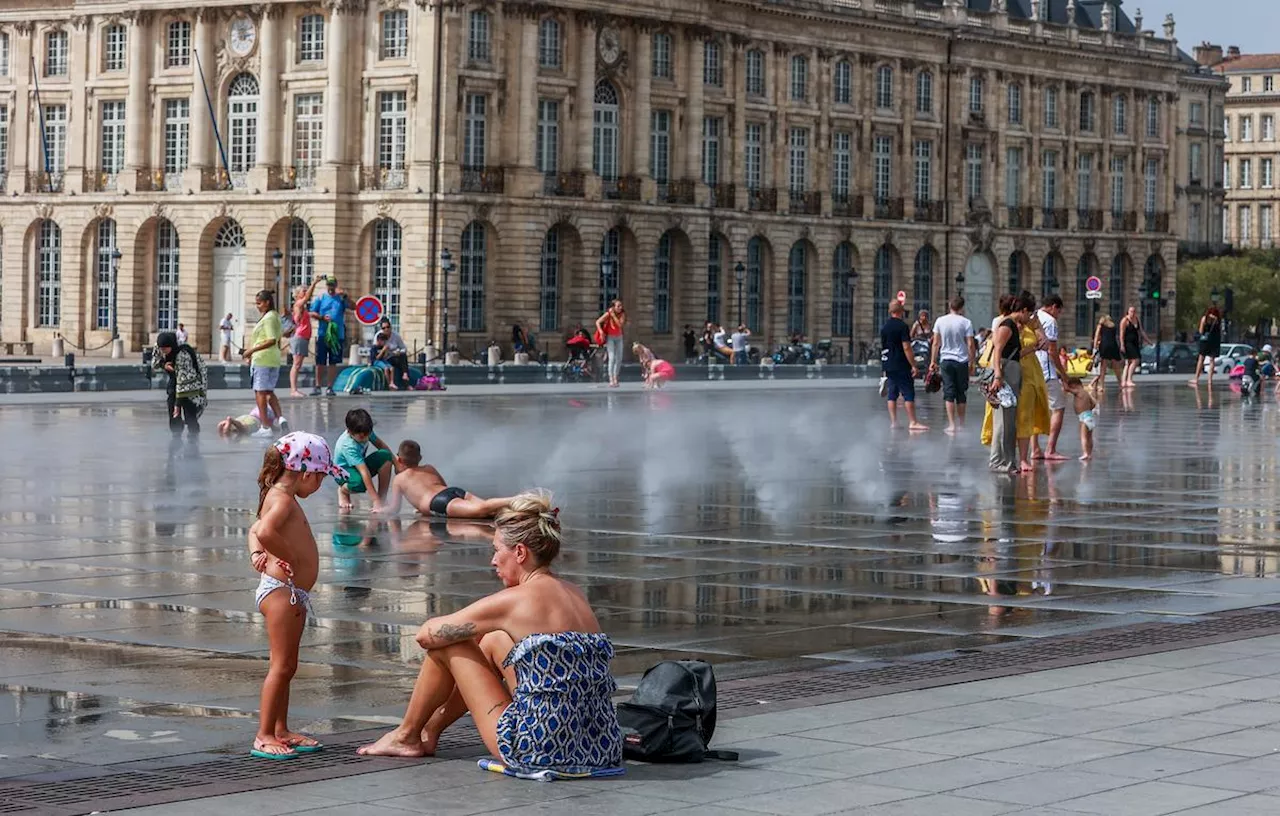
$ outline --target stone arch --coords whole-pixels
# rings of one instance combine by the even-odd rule
[[[788,336],[799,334],[807,338],[812,332],[810,302],[815,270],[819,265],[817,251],[812,241],[805,237],[799,237],[788,249],[784,289],[784,328]]]
[[[307,219],[296,215],[286,215],[278,218],[269,228],[263,250],[262,264],[275,272],[274,261],[275,252],[279,251],[281,264],[274,287],[277,293],[278,307],[282,310],[290,308],[297,289],[301,287],[309,288],[319,273],[315,263],[317,240]]]
[[[705,291],[705,310],[702,317],[707,321],[723,324],[731,320],[735,324],[741,321],[740,288],[735,273],[736,263],[732,251],[732,245],[728,237],[713,224],[708,233],[707,272]]]
[[[66,242],[65,233],[58,221],[51,216],[46,218],[37,218],[29,225],[24,238],[24,270],[28,281],[24,287],[29,294],[28,318],[33,329],[60,330],[66,267]]]
[[[571,302],[573,287],[574,271],[584,264],[583,245],[580,231],[571,219],[563,219],[552,224],[544,231],[539,260],[539,330],[560,333],[566,328],[567,306]]]
[[[1051,249],[1044,258],[1041,265],[1041,273],[1040,280],[1041,284],[1040,293],[1042,298],[1047,295],[1060,292],[1063,281],[1067,273],[1066,263],[1062,253],[1055,249]]]
[[[861,275],[857,248],[851,241],[845,240],[837,244],[833,250],[830,272],[831,333],[833,337],[851,337],[853,333],[856,284]]]
[[[1094,321],[1096,309],[1096,301],[1089,300],[1086,294],[1088,277],[1099,275],[1100,267],[1097,256],[1092,252],[1084,252],[1076,263],[1072,289],[1074,313],[1073,329],[1075,334],[1082,337],[1090,334]]]
[[[886,242],[878,247],[873,258],[871,287],[872,293],[872,316],[870,324],[873,328],[888,317],[890,304],[896,296],[896,284],[900,277],[901,262],[899,252],[893,244]]]
[[[911,312],[913,316],[923,311],[929,312],[933,317],[933,293],[936,281],[936,274],[940,271],[939,254],[930,244],[925,244],[917,251],[913,266],[913,274],[911,291],[913,300]]]
[[[598,237],[595,241],[584,241],[584,263],[581,269],[581,279],[576,286],[575,313],[581,315],[584,325],[592,325],[614,297],[620,297],[625,304],[629,301],[635,301],[639,290],[638,281],[646,276],[652,258],[642,258],[639,254],[636,235],[621,218],[611,226],[597,233]]]
[[[232,315],[233,329],[233,351],[242,346],[249,326],[256,322],[256,310],[251,305],[253,295],[262,288],[270,288],[267,270],[270,266],[254,269],[250,261],[254,254],[250,252],[251,237],[236,218],[221,213],[207,223],[201,233],[196,278],[195,302],[186,307],[197,315],[197,326],[204,320],[204,331],[192,330],[189,335],[200,338],[207,336],[215,351],[221,344],[219,326],[228,313]]]
[[[1130,256],[1127,252],[1122,250],[1112,258],[1103,288],[1104,298],[1102,308],[1117,322],[1123,314],[1128,294],[1131,290],[1130,284],[1132,280],[1133,264]]]
[[[689,269],[693,251],[692,243],[687,233],[679,227],[671,227],[660,235],[654,247],[650,268],[651,272],[647,277],[649,297],[641,302],[642,311],[650,312],[652,319],[649,329],[656,335],[670,334],[677,323],[678,311],[677,305],[681,300],[682,294],[679,290],[679,271]]]
[[[405,261],[404,254],[405,235],[402,223],[397,219],[383,216],[366,223],[362,243],[362,270],[360,285],[382,301],[385,316],[391,320],[393,328],[399,330],[401,324]],[[461,253],[455,257],[455,266],[461,268]]]
[[[123,229],[110,214],[95,217],[86,226],[82,235],[80,260],[83,313],[81,317],[87,331],[109,331],[112,327],[113,317],[118,317],[118,278],[123,272],[124,255],[122,249]]]
[[[772,278],[773,248],[769,239],[764,234],[758,233],[749,238],[746,244],[744,280],[744,297],[745,321],[753,334],[767,336],[769,327],[767,320],[768,296],[768,281]]]
[[[1004,292],[1020,292],[1028,288],[1031,277],[1031,265],[1029,257],[1025,251],[1015,250],[1009,256]]]
[[[963,293],[966,303],[966,313],[976,328],[990,325],[998,312],[997,308],[999,291],[998,270],[995,259],[990,252],[983,251],[971,254],[965,264]]]

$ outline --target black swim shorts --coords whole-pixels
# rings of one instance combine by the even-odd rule
[[[448,506],[452,500],[465,498],[466,491],[457,487],[447,487],[435,495],[432,499],[429,506],[431,513],[441,516],[446,516]]]

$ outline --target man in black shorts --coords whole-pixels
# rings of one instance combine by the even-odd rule
[[[881,329],[880,335],[882,346],[882,370],[887,381],[885,393],[891,428],[897,428],[897,400],[899,396],[903,399],[911,431],[925,431],[929,428],[918,421],[915,408],[914,379],[919,375],[910,344],[910,330],[903,319],[904,305],[896,300],[890,305],[890,316]]]
[[[942,382],[943,398],[947,416],[947,426],[944,432],[953,436],[965,422],[969,377],[977,356],[973,326],[970,320],[963,315],[964,299],[957,295],[950,301],[948,314],[938,319],[934,324],[931,345],[931,369],[939,372]]]
[[[419,444],[411,440],[405,440],[400,444],[394,461],[396,472],[384,512],[391,514],[398,513],[402,499],[406,501],[424,516],[442,516],[451,518],[492,519],[512,498],[482,499],[460,488],[447,486],[443,478],[433,466],[421,464],[421,450]]]

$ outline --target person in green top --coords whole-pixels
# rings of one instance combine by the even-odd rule
[[[275,308],[273,291],[263,289],[257,293],[255,302],[261,316],[254,329],[249,343],[241,355],[251,363],[252,385],[259,414],[281,416],[282,410],[275,391],[282,359],[280,348],[283,333],[281,319]],[[263,426],[252,436],[265,438],[275,436],[270,428]]]

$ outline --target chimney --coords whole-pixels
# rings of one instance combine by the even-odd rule
[[[1212,44],[1207,41],[1204,41],[1193,49],[1193,56],[1197,63],[1203,66],[1211,67],[1223,62],[1223,50],[1221,46]]]
[[[1238,46],[1233,45],[1228,47],[1226,55],[1228,59],[1234,59],[1239,58],[1241,54],[1240,50]]]

